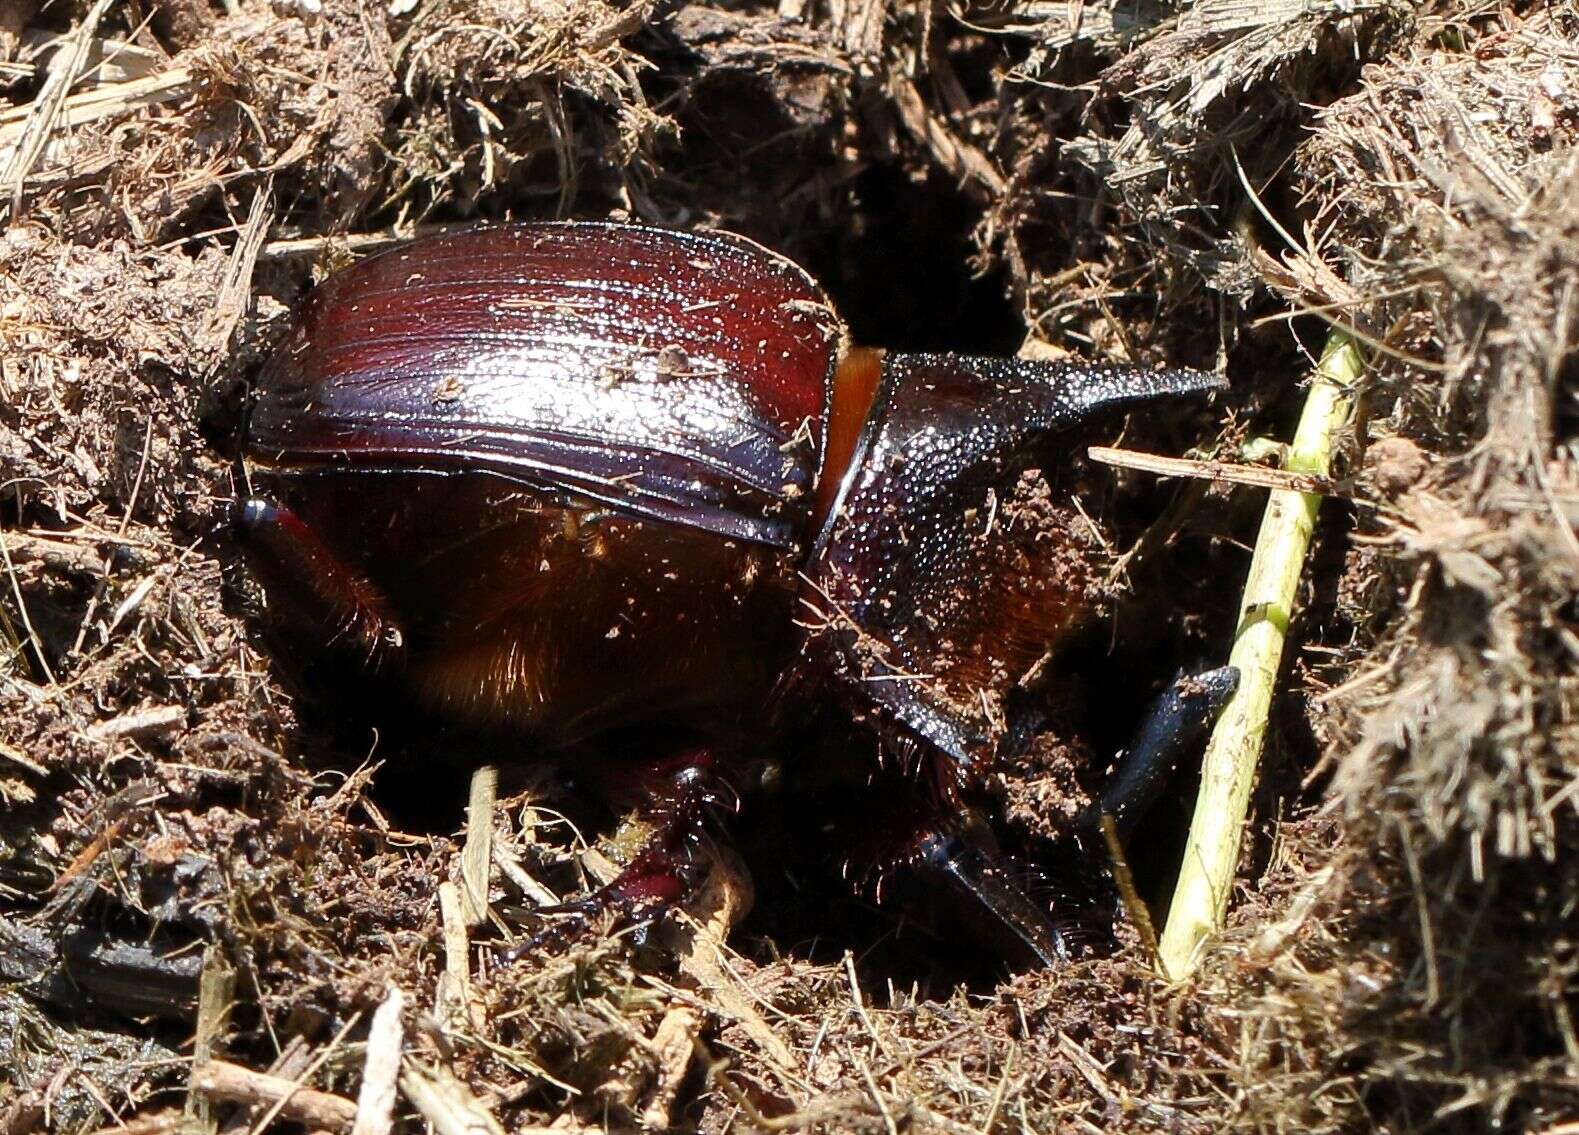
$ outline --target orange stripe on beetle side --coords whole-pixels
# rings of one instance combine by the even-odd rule
[[[836,495],[851,462],[863,428],[871,411],[882,369],[883,350],[871,348],[852,347],[844,355],[835,371],[832,401],[826,433],[827,439],[823,464],[818,476],[812,532],[819,531],[833,508]]]

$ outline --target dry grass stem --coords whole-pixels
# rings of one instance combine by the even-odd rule
[[[209,1065],[218,1055],[233,1003],[235,987],[235,972],[228,964],[219,948],[211,946],[205,951],[194,1037],[192,1058],[194,1069]],[[208,1100],[196,1091],[189,1091],[184,1112],[201,1131],[211,1135],[218,1127]]]
[[[1142,947],[1154,965],[1159,961],[1158,942],[1148,907],[1136,889],[1132,872],[1119,835],[1117,825],[1112,815],[1103,812],[1100,818],[1100,828],[1109,856],[1115,883],[1126,913],[1141,938]]]
[[[493,816],[497,793],[498,772],[494,766],[482,766],[472,773],[467,807],[465,840],[461,856],[462,908],[468,926],[475,927],[486,921],[488,915],[490,870],[493,862]]]
[[[696,1038],[701,1030],[701,1018],[693,1009],[683,1005],[667,1011],[650,1041],[657,1064],[656,1081],[642,1112],[642,1121],[653,1128],[669,1128],[675,1124],[675,1106],[692,1062]]]
[[[403,1014],[406,999],[398,986],[390,985],[385,999],[374,1012],[370,1024],[352,1135],[390,1135],[393,1125],[398,1080],[403,1056]]]
[[[474,1001],[470,970],[470,941],[460,888],[454,882],[446,881],[439,884],[438,895],[443,935],[444,965],[435,1000],[436,1008],[440,1018],[459,1028],[476,1029],[475,1015],[481,1011]]]
[[[504,1135],[504,1130],[490,1110],[453,1074],[442,1068],[426,1068],[409,1062],[399,1081],[401,1091],[439,1135]]]

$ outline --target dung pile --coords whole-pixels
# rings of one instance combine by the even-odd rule
[[[1550,1129],[1579,1119],[1579,553],[1574,404],[1579,293],[1579,17],[1562,5],[1162,2],[904,4],[881,0],[678,3],[596,0],[79,0],[0,13],[0,538],[0,1121],[8,1133],[293,1125],[347,1131],[365,1086],[386,1086],[402,1131],[429,1120],[512,1130],[1133,1130]],[[306,286],[360,253],[445,225],[562,216],[729,228],[788,253],[824,281],[860,339],[909,349],[1030,350],[1226,368],[1233,384],[1214,440],[1193,421],[1132,423],[1143,448],[1236,459],[1246,438],[1286,438],[1327,328],[1347,328],[1371,363],[1306,576],[1227,932],[1190,983],[1166,987],[1112,896],[1101,856],[1084,860],[1076,964],[1012,977],[882,948],[895,919],[722,851],[705,893],[653,944],[596,933],[502,966],[469,904],[480,894],[497,918],[585,887],[629,839],[572,829],[553,780],[509,771],[497,803],[462,822],[471,754],[430,733],[376,734],[358,709],[307,699],[258,634],[257,601],[225,528],[244,383]],[[1089,470],[1083,497],[1111,550],[1112,615],[1081,656],[1093,677],[1068,697],[1106,752],[1152,684],[1225,650],[1262,493]],[[1043,866],[1064,853],[1036,808],[1068,752],[1006,770],[995,790],[1010,847]],[[1160,922],[1193,786],[1186,771],[1129,857]],[[495,870],[475,870],[486,832]]]

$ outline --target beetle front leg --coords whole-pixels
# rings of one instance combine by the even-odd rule
[[[1011,878],[1005,862],[994,852],[960,836],[933,833],[921,840],[918,857],[911,866],[922,875],[943,885],[981,914],[993,920],[985,937],[998,939],[1008,957],[1021,953],[1051,969],[1069,962],[1069,949],[1061,932],[1055,927],[1044,910]]]
[[[270,605],[280,609],[284,618],[327,627],[333,643],[349,645],[363,663],[381,664],[403,657],[407,637],[377,589],[341,557],[289,506],[264,497],[253,497],[240,503],[235,516],[235,532],[250,565],[264,584]]]
[[[990,944],[991,951],[1016,966],[1059,967],[1068,961],[1071,951],[1047,910],[1025,890],[1020,874],[999,850],[984,817],[953,793],[942,798],[912,778],[899,778],[880,784],[885,798],[881,817],[859,807],[839,815],[837,832],[854,851],[845,871],[865,880],[880,904],[891,890],[901,902],[925,904],[949,926],[956,926],[972,940]],[[932,754],[943,774],[952,775],[953,767],[941,753]]]
[[[1209,726],[1237,687],[1240,672],[1234,667],[1223,667],[1193,676],[1181,677],[1159,695],[1130,747],[1121,755],[1099,798],[1081,816],[1080,825],[1088,834],[1096,830],[1104,813],[1113,817],[1121,839],[1127,840],[1140,816],[1150,807],[1181,757],[1201,740]]]

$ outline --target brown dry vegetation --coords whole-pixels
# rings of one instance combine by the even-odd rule
[[[1301,2],[733,0],[135,0],[38,4],[0,4],[0,538],[0,1130],[253,1130],[268,1122],[339,1131],[390,1042],[369,1019],[394,987],[404,992],[404,1074],[393,1114],[513,1130],[750,1129],[857,1131],[1573,1129],[1579,1117],[1579,462],[1575,348],[1579,335],[1579,15],[1570,4]],[[1233,381],[1216,452],[1258,433],[1285,437],[1327,323],[1353,328],[1373,364],[1313,557],[1228,930],[1191,983],[1166,988],[1122,920],[1062,972],[936,979],[911,955],[854,957],[890,926],[854,902],[817,918],[758,862],[758,910],[719,947],[749,896],[741,868],[722,869],[660,950],[595,936],[506,968],[456,938],[460,849],[458,830],[466,761],[418,774],[445,805],[424,815],[363,761],[399,763],[438,743],[371,735],[353,712],[308,708],[263,647],[223,521],[233,493],[229,449],[243,384],[287,306],[311,280],[394,236],[445,223],[611,216],[742,231],[797,258],[824,279],[863,340],[1010,352],[1028,332],[1041,350],[1226,366]],[[1129,570],[1098,654],[1175,662],[1222,656],[1260,492],[1162,488],[1128,473],[1089,494]],[[509,783],[494,814],[493,906],[507,916],[588,864],[536,785]],[[1063,750],[1007,772],[998,789],[1009,837],[1035,858],[1049,777],[1071,776]],[[1177,817],[1133,854],[1146,896],[1164,902]],[[312,1087],[271,1113],[270,1086],[238,1068]],[[1158,448],[1209,441],[1184,422]],[[204,970],[224,1017],[195,1005]]]

